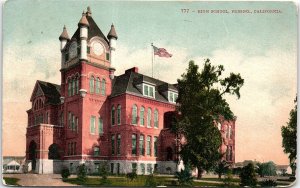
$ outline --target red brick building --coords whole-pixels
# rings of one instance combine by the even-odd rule
[[[178,94],[176,86],[165,82],[139,73],[137,67],[126,70],[124,74],[115,77],[114,72],[120,62],[115,61],[117,35],[113,24],[109,33],[105,36],[94,21],[89,7],[87,12],[83,14],[78,24],[78,28],[70,39],[65,26],[60,37],[61,45],[61,83],[58,85],[42,81],[37,81],[30,99],[32,103],[32,108],[28,110],[28,124],[26,136],[26,158],[29,164],[29,170],[39,173],[59,173],[63,166],[67,167],[74,173],[78,164],[85,163],[90,173],[96,172],[103,162],[108,164],[112,173],[126,173],[136,169],[139,174],[149,174],[155,169],[162,173],[174,172],[180,168],[176,154],[177,149],[175,135],[170,132],[171,117],[174,111]],[[234,163],[235,140],[234,142],[235,120],[229,122],[221,120],[222,124],[218,125],[223,134],[223,145],[220,149],[224,152],[228,151],[225,159]]]

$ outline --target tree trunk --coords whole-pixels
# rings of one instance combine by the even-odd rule
[[[222,173],[218,173],[218,178],[221,179]]]
[[[201,179],[202,177],[203,170],[201,166],[198,166],[197,168],[198,170],[197,179]]]

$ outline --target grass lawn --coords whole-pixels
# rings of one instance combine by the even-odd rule
[[[223,182],[224,181],[224,177],[220,178],[222,179],[216,178],[201,178],[200,180],[210,181]],[[238,178],[234,178],[233,177],[232,182],[239,183],[240,183],[240,179]]]
[[[75,178],[73,178],[68,179],[65,181],[73,184],[88,186],[113,186],[111,187],[118,186],[128,186],[138,187],[145,186],[145,181],[146,183],[147,176],[138,176],[138,178],[132,181],[131,181],[124,177],[108,177],[109,183],[101,184],[100,182],[100,178],[98,177],[92,178],[88,178],[86,182],[82,183]],[[161,177],[155,176],[155,181],[157,185],[174,186],[176,186],[176,181],[174,178],[170,177]],[[195,182],[194,180],[193,185],[194,186],[220,186],[223,184],[212,182]]]
[[[3,178],[5,181],[7,185],[15,185],[20,186],[20,185],[16,183],[20,180],[17,178],[3,177]]]

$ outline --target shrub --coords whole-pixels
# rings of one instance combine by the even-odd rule
[[[145,182],[145,186],[150,187],[156,187],[157,185],[155,178],[153,174],[149,174],[151,175],[148,175]]]
[[[78,166],[77,175],[77,179],[81,182],[85,182],[87,177],[87,170],[84,164],[82,164]]]
[[[70,175],[70,172],[68,168],[63,168],[61,172],[61,175],[63,180],[67,179]]]
[[[109,185],[111,183],[110,180],[107,179],[108,173],[108,171],[105,164],[104,165],[103,164],[99,170],[99,176],[101,177],[100,180],[100,184],[103,185]]]
[[[193,178],[188,168],[185,168],[183,171],[182,168],[180,172],[176,172],[176,175],[175,176],[178,180],[179,185],[182,186],[191,186],[193,182]]]
[[[273,187],[277,186],[277,185],[276,181],[275,181],[271,179],[267,180],[265,180],[261,182],[260,183],[261,186],[264,187]]]
[[[256,174],[255,172],[254,165],[251,163],[248,164],[248,165],[242,168],[240,175],[241,182],[241,186],[256,186],[257,182]]]
[[[130,181],[134,181],[132,180],[137,179],[137,175],[136,170],[134,170],[130,173],[127,173],[126,176],[127,179],[130,179]]]

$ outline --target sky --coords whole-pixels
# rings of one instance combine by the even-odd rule
[[[205,59],[209,58],[214,65],[223,64],[227,76],[231,72],[240,73],[245,82],[240,92],[242,97],[225,96],[232,110],[237,117],[236,126],[236,162],[245,160],[272,161],[278,164],[288,164],[288,157],[282,150],[281,126],[286,125],[297,91],[297,6],[291,2],[194,2],[190,1],[178,2],[129,2],[79,1],[9,0],[4,4],[3,19],[3,90],[2,155],[25,155],[25,138],[27,122],[27,111],[31,106],[30,99],[36,80],[42,80],[60,84],[60,54],[58,38],[65,24],[71,37],[76,30],[82,13],[87,6],[91,6],[92,16],[105,35],[109,32],[110,24],[114,23],[118,36],[115,67],[117,76],[133,66],[139,67],[139,72],[151,76],[151,64],[152,52],[151,43],[158,47],[163,47],[173,54],[172,58],[164,58],[154,57],[154,77],[174,84],[185,71],[190,60],[194,60],[201,68]],[[198,13],[198,10],[227,10],[229,13]],[[254,13],[255,10],[279,10],[279,13]],[[232,10],[247,10],[253,13],[232,13]]]

